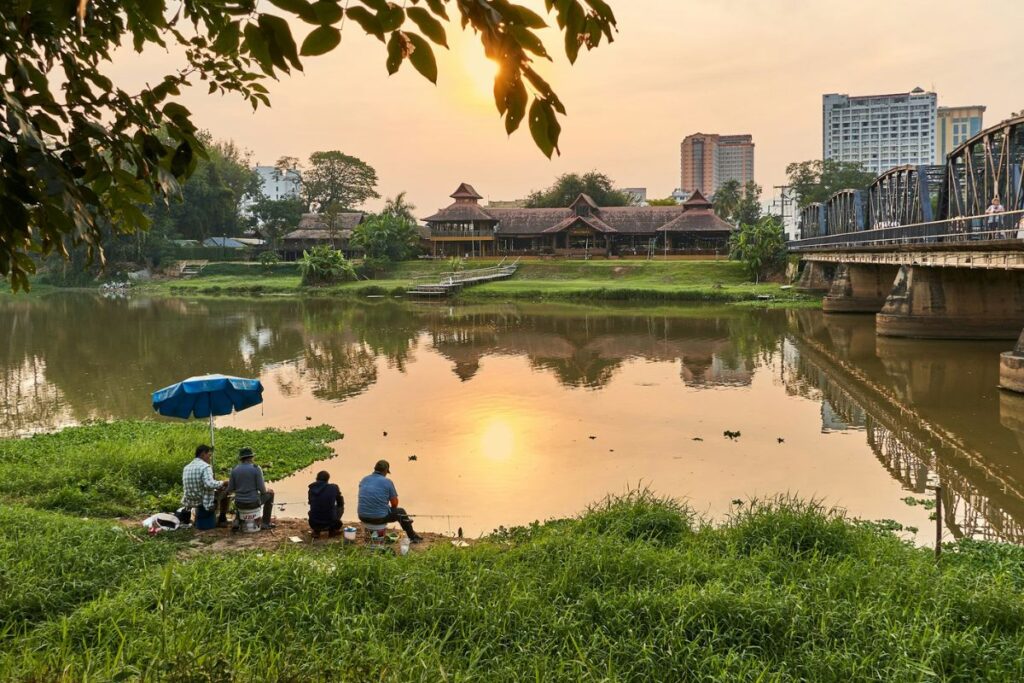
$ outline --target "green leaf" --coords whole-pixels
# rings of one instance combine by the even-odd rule
[[[312,5],[314,11],[318,22],[322,25],[331,25],[340,21],[343,16],[344,12],[342,8],[336,0],[320,0]]]
[[[448,16],[443,0],[426,0],[428,6],[433,13],[447,20]]]
[[[541,100],[535,99],[530,107],[529,124],[530,131],[535,143],[548,158],[551,158],[554,149],[554,145],[550,139],[548,127],[548,118]]]
[[[244,46],[261,67],[263,71],[269,75],[273,75],[273,63],[271,59],[269,48],[264,36],[257,25],[249,22],[244,29]]]
[[[393,31],[387,43],[387,54],[386,67],[389,75],[392,75],[398,71],[404,58],[405,46],[400,32]]]
[[[436,19],[425,9],[418,7],[411,7],[406,10],[407,17],[414,22],[422,33],[435,43],[448,48],[445,30],[441,23]]]
[[[334,49],[341,42],[341,32],[337,29],[331,26],[320,26],[309,33],[303,42],[301,49],[301,55],[306,56],[315,56],[324,54]]]
[[[514,25],[510,27],[512,35],[518,44],[525,49],[539,56],[550,59],[550,58],[541,40],[531,31],[522,27]]]
[[[402,25],[405,19],[405,13],[402,8],[392,3],[386,3],[385,7],[377,14],[382,30],[386,32],[399,29]]]
[[[317,15],[312,6],[307,0],[270,0],[271,4],[296,16],[309,23],[318,23]]]
[[[412,44],[413,49],[409,57],[410,62],[423,76],[436,85],[437,77],[437,65],[435,57],[429,43],[420,36],[416,34],[406,33],[405,35]]]
[[[222,55],[232,55],[237,51],[240,38],[240,31],[239,22],[232,21],[226,24],[217,35],[212,46],[214,51]]]
[[[526,106],[528,95],[524,83],[517,75],[514,80],[510,84],[506,97],[506,103],[507,109],[505,117],[505,126],[507,134],[511,135],[519,126],[526,112]]]
[[[260,14],[258,21],[259,25],[267,39],[274,63],[286,73],[289,69],[285,60],[301,72],[302,68],[297,48],[287,21],[283,18],[267,14]]]
[[[384,32],[377,17],[364,7],[358,6],[346,9],[346,16],[360,25],[368,34],[375,36],[384,43]]]

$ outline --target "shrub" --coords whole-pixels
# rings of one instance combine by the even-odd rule
[[[326,245],[313,247],[308,251],[303,251],[303,256],[299,263],[300,270],[302,274],[302,284],[308,286],[330,284],[338,282],[351,281],[356,279],[356,273],[351,263],[345,258],[343,253]]]
[[[280,258],[275,250],[268,250],[263,252],[259,256],[259,263],[263,266],[268,268],[277,264],[280,262]]]

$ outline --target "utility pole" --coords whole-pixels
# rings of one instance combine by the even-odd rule
[[[793,199],[785,194],[790,190],[790,186],[785,185],[772,186],[779,194],[779,203],[781,215],[781,219],[784,232],[786,227],[787,205],[793,202]]]

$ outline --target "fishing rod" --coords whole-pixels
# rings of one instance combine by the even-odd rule
[[[407,514],[408,517],[413,518],[421,517],[424,518],[449,518],[453,519],[458,518],[467,518],[468,515],[435,514],[434,514]],[[280,506],[282,507],[290,505],[308,505],[308,503],[299,501],[279,502],[275,501],[272,506]]]

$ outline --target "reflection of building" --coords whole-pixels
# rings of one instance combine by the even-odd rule
[[[282,239],[281,250],[286,260],[291,260],[301,257],[303,251],[315,246],[328,245],[345,252],[347,257],[353,255],[349,242],[352,232],[365,218],[365,214],[358,212],[343,212],[332,215],[309,213],[303,215],[297,229],[286,234]]]
[[[938,107],[937,111],[936,132],[936,152],[934,164],[945,164],[947,155],[954,149],[971,137],[980,132],[983,127],[983,117],[986,107],[977,105],[951,107]]]
[[[656,251],[724,252],[732,227],[715,215],[709,202],[697,192],[682,206],[655,207],[647,206],[599,207],[587,194],[581,194],[567,208],[482,208],[477,201],[482,197],[469,185],[463,182],[452,195],[454,203],[425,219],[429,227],[431,252],[435,255],[489,255],[509,253],[543,253],[565,255],[583,255],[643,254],[657,244]]]
[[[698,191],[710,197],[726,182],[736,180],[741,186],[754,180],[754,144],[751,135],[724,135],[696,133],[686,137],[681,144],[681,188],[688,191]]]
[[[896,166],[932,164],[936,153],[936,94],[917,88],[908,93],[856,96],[841,94],[827,94],[823,96],[823,159],[858,163],[871,173],[878,174]]]

